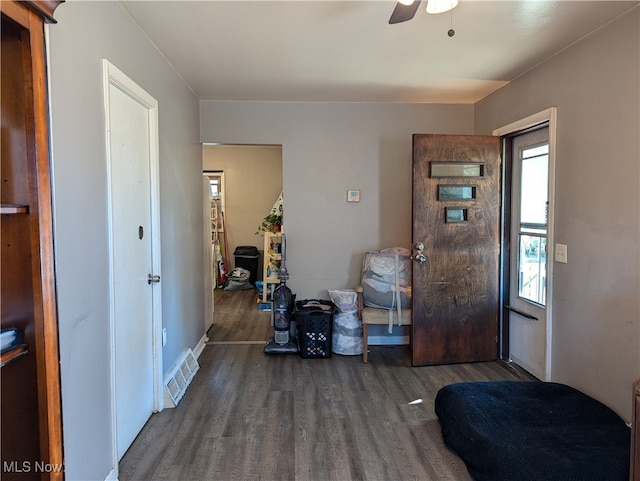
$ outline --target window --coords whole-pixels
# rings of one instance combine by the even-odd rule
[[[519,150],[520,192],[519,227],[518,240],[518,293],[519,297],[544,306],[546,302],[546,276],[548,217],[548,183],[549,143],[546,143],[524,147]]]
[[[220,199],[221,191],[222,191],[221,186],[221,179],[220,175],[206,175],[209,179],[210,187],[211,191],[211,195],[213,199]]]

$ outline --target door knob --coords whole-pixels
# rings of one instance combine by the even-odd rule
[[[416,254],[411,257],[419,263],[419,264],[423,264],[427,259],[423,252],[424,250],[424,244],[423,242],[419,242],[415,244]]]
[[[152,284],[159,283],[160,281],[160,277],[159,275],[155,275],[149,274],[148,277],[148,284]]]

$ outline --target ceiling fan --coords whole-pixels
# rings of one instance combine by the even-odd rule
[[[415,15],[422,0],[398,0],[389,20],[389,24],[394,24],[404,22],[412,19]],[[434,14],[441,13],[454,9],[458,4],[458,0],[427,0],[427,4],[426,9],[427,13]]]

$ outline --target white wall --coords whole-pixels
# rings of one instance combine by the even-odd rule
[[[105,57],[159,101],[162,256],[163,322],[168,332],[168,342],[163,351],[164,371],[168,369],[184,349],[194,346],[203,334],[204,318],[203,278],[201,149],[198,140],[198,100],[120,6],[118,2],[74,2],[63,3],[55,12],[58,23],[50,26],[50,55],[51,109],[56,261],[60,340],[65,476],[67,480],[104,480],[112,468],[109,327],[109,287],[106,172],[101,61]]]
[[[282,144],[283,160],[283,185],[285,205],[289,286],[299,298],[328,298],[327,289],[351,288],[359,282],[363,255],[366,251],[395,246],[410,247],[412,133],[472,134],[473,109],[472,105],[249,102],[201,101],[201,141],[240,144]],[[361,189],[361,202],[346,203],[347,189]]]
[[[555,226],[556,242],[568,245],[568,263],[554,265],[552,379],[569,384],[599,399],[629,420],[631,411],[631,380],[640,373],[639,247],[640,191],[640,8],[636,9],[476,104],[475,113],[476,133],[483,134],[552,106],[558,108]]]

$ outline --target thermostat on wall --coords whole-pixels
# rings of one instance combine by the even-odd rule
[[[348,190],[347,193],[347,202],[359,202],[360,200],[360,190]]]

